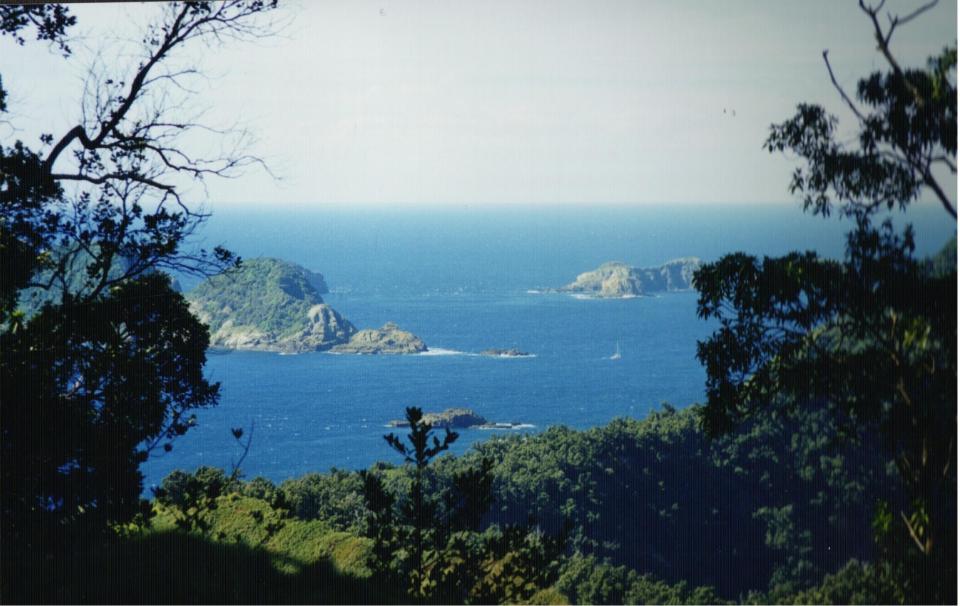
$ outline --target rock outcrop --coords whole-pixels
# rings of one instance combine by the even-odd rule
[[[620,262],[606,262],[598,268],[578,275],[575,281],[556,290],[563,292],[589,295],[601,298],[624,298],[640,296],[658,292],[688,290],[693,287],[693,274],[701,265],[700,259],[693,257],[687,257],[669,261],[658,267],[648,268],[636,268]]]
[[[467,408],[451,408],[440,412],[425,413],[422,418],[424,423],[429,423],[433,428],[460,429],[503,430],[528,429],[535,427],[529,424],[510,422],[491,422],[482,416]],[[388,422],[388,427],[409,427],[409,422],[405,420],[393,420]]]
[[[348,342],[336,345],[330,351],[334,353],[372,354],[404,354],[421,353],[427,351],[427,346],[420,338],[409,332],[400,329],[395,323],[389,322],[379,329],[364,329],[353,335]]]

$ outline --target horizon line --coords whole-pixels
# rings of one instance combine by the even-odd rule
[[[638,202],[606,201],[474,201],[465,202],[435,201],[344,201],[244,200],[206,200],[197,204],[222,209],[227,207],[264,208],[284,207],[300,210],[327,208],[383,208],[400,210],[406,208],[421,208],[463,210],[468,207],[477,209],[482,208],[500,209],[519,208],[606,208],[627,209],[677,207],[703,207],[712,206],[735,207],[782,207],[791,206],[803,211],[803,200],[796,200],[685,201],[654,201]],[[934,200],[918,200],[909,203],[906,211],[881,209],[878,214],[906,212],[913,208],[920,207],[924,209],[942,209],[941,202]]]

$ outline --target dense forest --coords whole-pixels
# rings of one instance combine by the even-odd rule
[[[880,444],[867,432],[857,441],[837,440],[837,420],[815,405],[798,409],[788,416],[761,414],[720,439],[710,439],[700,427],[701,407],[676,410],[667,406],[642,420],[623,419],[583,432],[555,426],[538,435],[501,438],[481,443],[465,456],[438,455],[423,469],[423,506],[414,507],[416,466],[383,463],[361,473],[335,469],[275,483],[260,477],[242,481],[228,471],[210,468],[169,474],[157,492],[151,524],[125,526],[112,565],[133,566],[112,578],[127,579],[117,587],[100,582],[83,587],[83,572],[66,570],[64,582],[53,585],[66,597],[83,588],[94,601],[193,600],[224,600],[222,578],[236,579],[229,601],[282,601],[488,603],[889,603],[909,599],[893,571],[880,561],[883,549],[875,534],[877,501],[899,504],[905,498]],[[403,582],[413,574],[412,533],[419,520],[424,527],[423,577],[419,591]],[[188,551],[195,568],[167,569],[153,550]],[[274,585],[252,584],[236,566],[250,567]]]
[[[195,410],[218,404],[220,386],[203,375],[210,332],[192,313],[171,274],[214,275],[243,265],[229,250],[190,251],[185,243],[206,217],[181,195],[182,180],[227,176],[260,160],[241,152],[216,159],[192,155],[183,134],[201,127],[180,116],[192,71],[169,64],[184,49],[270,36],[274,2],[229,0],[215,3],[169,3],[135,46],[132,74],[117,74],[102,65],[89,81],[80,124],[57,136],[43,133],[37,150],[20,140],[0,145],[0,530],[3,546],[0,600],[6,602],[679,603],[956,603],[956,445],[956,240],[931,260],[915,257],[912,229],[895,229],[890,216],[929,196],[955,221],[955,202],[937,175],[956,172],[956,45],[946,48],[920,68],[901,67],[889,45],[895,31],[930,8],[881,21],[879,7],[859,4],[874,29],[883,68],[862,78],[853,95],[835,85],[859,132],[852,141],[823,107],[803,103],[792,118],[772,126],[765,147],[772,153],[790,152],[800,160],[789,186],[809,213],[842,216],[850,225],[845,256],[837,261],[803,251],[772,259],[734,252],[697,270],[698,313],[719,326],[697,349],[707,374],[706,401],[582,431],[554,426],[539,434],[490,439],[458,458],[446,452],[459,435],[426,425],[418,408],[407,408],[408,432],[385,435],[382,462],[364,471],[330,470],[276,483],[243,476],[242,460],[256,443],[239,428],[233,430],[240,453],[234,468],[175,471],[146,499],[140,466],[153,451],[170,450],[196,423]],[[24,45],[34,36],[68,59],[74,16],[60,5],[0,5],[0,33]],[[8,115],[6,92],[0,85],[0,114]]]

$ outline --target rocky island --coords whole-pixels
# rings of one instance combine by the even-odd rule
[[[324,301],[321,294],[328,292],[323,276],[290,262],[272,258],[255,258],[244,261],[240,267],[207,279],[186,295],[192,311],[203,322],[209,326],[212,348],[297,353],[312,351],[326,351],[341,346],[340,353],[416,353],[426,350],[426,345],[418,338],[390,324],[379,330],[358,330],[355,326]]]
[[[465,408],[451,408],[440,412],[425,413],[422,418],[422,422],[430,424],[433,428],[467,428],[484,425],[488,421],[483,417],[476,414],[473,410]],[[409,422],[405,420],[392,420],[387,425],[391,427],[409,427]]]
[[[587,295],[600,298],[630,298],[660,292],[690,290],[693,286],[693,274],[701,265],[700,259],[692,256],[669,261],[658,267],[646,268],[636,268],[620,262],[606,262],[598,268],[578,275],[575,281],[556,290],[558,292]]]
[[[470,409],[466,408],[452,408],[439,412],[425,413],[422,418],[422,422],[430,424],[433,428],[458,429],[519,429],[532,427],[532,425],[508,422],[490,422]],[[409,427],[409,422],[405,420],[393,420],[386,424],[390,427]]]
[[[374,354],[406,354],[421,353],[427,351],[427,346],[420,338],[407,331],[401,330],[395,323],[389,322],[379,329],[364,329],[354,334],[348,342],[336,345],[329,350],[333,353]]]

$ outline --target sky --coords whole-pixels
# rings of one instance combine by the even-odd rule
[[[688,2],[528,0],[460,1],[350,0],[286,3],[279,16],[284,23],[279,35],[253,43],[233,42],[221,47],[195,46],[184,57],[212,77],[197,83],[190,107],[205,109],[204,120],[214,126],[242,124],[257,138],[250,151],[266,159],[271,172],[250,168],[240,179],[209,181],[204,192],[215,206],[271,203],[314,204],[641,204],[725,202],[768,203],[792,200],[786,186],[797,160],[761,149],[771,124],[790,118],[798,101],[821,103],[852,125],[830,82],[820,53],[827,48],[838,79],[852,93],[860,76],[885,66],[872,38],[872,26],[853,0]],[[0,72],[10,93],[10,121],[18,130],[0,127],[0,140],[19,138],[34,146],[40,132],[63,132],[76,123],[83,73],[96,54],[110,66],[121,65],[129,52],[119,40],[136,35],[137,27],[157,11],[157,5],[75,5],[74,56],[65,61],[41,43],[18,48],[7,38],[0,40]],[[896,32],[891,46],[904,65],[915,65],[957,39],[957,2],[946,1]],[[885,10],[904,15],[921,2],[888,0]]]

